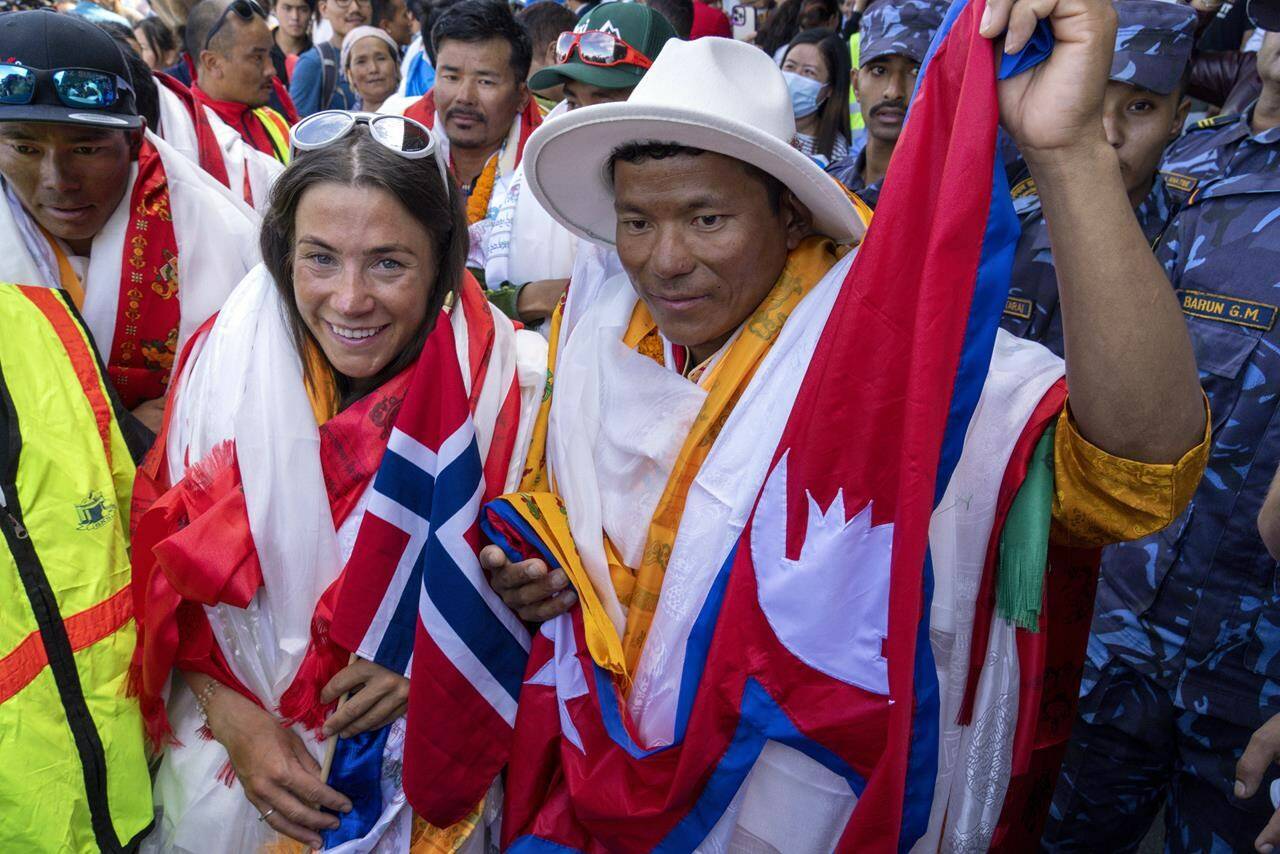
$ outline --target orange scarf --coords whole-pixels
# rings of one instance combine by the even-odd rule
[[[588,644],[597,662],[625,679],[636,667],[656,610],[666,569],[690,488],[725,423],[796,306],[850,249],[820,237],[809,237],[791,252],[776,283],[712,366],[698,380],[708,393],[680,451],[650,523],[641,565],[635,568],[624,566],[607,538],[605,544],[613,585],[627,614],[619,661],[612,655],[600,658],[604,650],[618,650],[616,632],[602,607],[591,607],[593,597],[582,596]],[[551,393],[546,394],[534,430],[529,466],[521,486],[522,493],[552,490],[546,470],[546,429]],[[647,307],[638,301],[622,341],[628,346],[661,362],[663,349],[661,335]],[[571,558],[565,564],[576,589],[584,593],[592,588],[584,570]],[[555,362],[560,313],[553,315],[548,382],[550,391]]]

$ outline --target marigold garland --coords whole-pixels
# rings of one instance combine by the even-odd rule
[[[477,179],[467,202],[466,212],[468,225],[472,225],[486,218],[490,200],[496,180],[500,152],[490,157],[480,175]]]

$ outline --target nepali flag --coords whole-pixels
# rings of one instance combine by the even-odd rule
[[[412,674],[411,685],[439,678],[446,669],[455,680],[470,680],[457,696],[478,701],[478,708],[444,708],[410,701],[411,732],[429,735],[439,724],[439,715],[461,714],[474,725],[476,738],[505,746],[509,740],[522,664],[528,650],[528,633],[488,586],[478,563],[478,516],[485,489],[483,467],[457,357],[454,331],[444,315],[426,341],[388,440],[335,605],[331,632],[334,642],[396,673]],[[326,849],[363,839],[376,829],[387,805],[381,771],[391,726],[337,741],[327,783],[353,800],[353,811],[341,818],[342,826],[325,834]],[[497,652],[516,670],[515,680],[503,685],[481,668],[459,673],[452,661],[486,659]],[[411,739],[405,751],[424,749]]]
[[[714,837],[771,742],[800,752],[848,790],[853,807],[840,822],[835,846],[842,851],[907,850],[926,833],[938,764],[939,687],[929,639],[932,572],[928,538],[930,518],[946,489],[987,375],[1018,232],[998,147],[997,79],[1023,71],[1048,54],[1044,29],[1023,54],[997,62],[998,47],[980,35],[981,0],[955,0],[931,47],[868,234],[826,319],[747,525],[721,562],[680,661],[679,695],[673,742],[652,747],[641,742],[617,680],[591,658],[580,607],[540,627],[526,666],[507,778],[502,844],[511,851],[691,851]],[[487,510],[486,530],[514,559],[537,555],[556,565],[557,555],[535,523],[553,508],[522,506],[521,497],[494,501]],[[456,768],[465,726],[435,733],[439,768]],[[422,790],[410,800],[433,822],[449,811],[449,792]],[[494,765],[488,756],[472,776],[458,773],[444,782],[472,795],[483,791]]]

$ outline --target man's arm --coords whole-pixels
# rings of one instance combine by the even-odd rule
[[[1175,294],[1147,244],[1128,201],[1116,154],[1107,142],[1102,124],[1102,105],[1117,21],[1109,0],[989,0],[983,33],[993,37],[1007,28],[1006,50],[1017,51],[1028,41],[1039,19],[1048,18],[1057,41],[1050,57],[1038,67],[998,84],[1002,122],[1017,142],[1036,182],[1050,236],[1059,281],[1066,365],[1072,413],[1083,437],[1110,454],[1139,462],[1174,463],[1203,441],[1206,415],[1189,337]]]
[[[318,56],[314,50],[310,50],[300,55],[290,82],[289,92],[300,117],[305,117],[319,111],[319,101],[322,78],[322,65],[318,60]]]

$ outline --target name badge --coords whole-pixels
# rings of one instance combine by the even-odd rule
[[[1190,316],[1219,321],[1270,332],[1275,324],[1278,306],[1212,293],[1190,290],[1178,290],[1178,295],[1181,301],[1184,313]]]
[[[1033,314],[1034,306],[1033,300],[1011,296],[1007,298],[1003,313],[1006,315],[1026,320],[1030,320]]]

